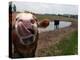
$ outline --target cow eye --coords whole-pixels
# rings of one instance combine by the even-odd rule
[[[35,22],[35,20],[31,20],[31,23],[34,24]]]

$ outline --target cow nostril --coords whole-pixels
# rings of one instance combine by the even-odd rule
[[[32,29],[27,29],[33,34],[34,34],[34,30]]]

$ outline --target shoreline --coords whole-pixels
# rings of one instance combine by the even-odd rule
[[[58,29],[51,31],[44,32],[40,33],[39,34],[38,44],[36,52],[36,57],[40,55],[39,49],[40,50],[44,48],[47,48],[52,45],[54,46],[56,44],[60,42],[63,38],[67,36],[72,32],[76,30],[78,30],[77,21],[75,22],[76,21],[72,21],[72,25],[71,25],[67,27]]]

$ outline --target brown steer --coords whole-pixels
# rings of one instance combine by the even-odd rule
[[[13,23],[14,29],[12,29],[12,57],[15,58],[29,57],[34,57],[35,56],[35,52],[37,47],[38,35],[38,27],[47,27],[49,25],[49,21],[47,20],[46,19],[40,22],[39,23],[37,19],[33,14],[29,13],[21,13],[16,16],[16,21],[14,25]]]

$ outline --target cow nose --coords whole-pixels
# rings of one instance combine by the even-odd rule
[[[27,29],[33,34],[36,32],[32,29],[28,29],[30,28]]]

